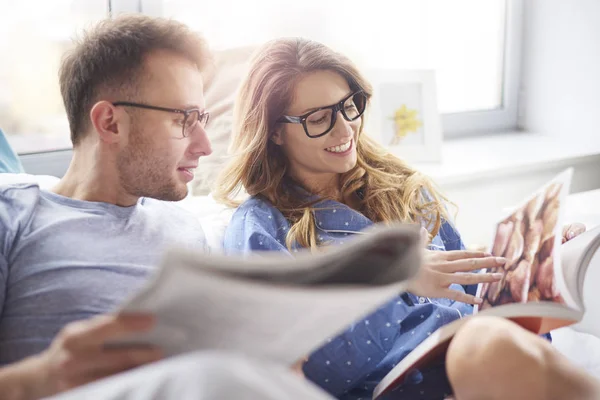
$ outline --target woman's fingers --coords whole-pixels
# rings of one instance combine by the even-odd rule
[[[502,273],[466,273],[462,274],[447,274],[448,284],[472,285],[482,283],[491,283],[499,281],[502,279],[503,275]]]
[[[586,231],[586,227],[584,224],[580,223],[572,223],[574,224],[570,224],[563,227],[563,232],[562,243],[566,243],[565,242],[570,240],[583,233]]]
[[[448,289],[444,289],[439,297],[444,298],[468,304],[482,304],[482,299],[472,295],[461,292],[456,290]]]
[[[438,271],[446,273],[463,272],[468,272],[483,269],[496,268],[504,266],[507,260],[502,257],[497,257],[489,256],[482,258],[472,258],[443,262],[439,263],[436,267]]]
[[[491,254],[486,252],[478,251],[458,250],[453,251],[441,251],[437,253],[441,258],[447,261],[455,261],[467,259],[478,259],[492,256]]]

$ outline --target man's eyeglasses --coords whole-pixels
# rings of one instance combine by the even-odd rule
[[[115,106],[122,106],[140,108],[175,113],[181,114],[184,118],[181,122],[182,128],[182,137],[188,137],[193,131],[198,122],[204,130],[209,120],[209,114],[207,111],[201,112],[200,109],[195,108],[186,110],[153,106],[144,104],[120,101],[120,102],[111,103]]]
[[[306,135],[311,138],[317,138],[325,135],[331,131],[335,125],[337,118],[338,111],[340,111],[344,119],[350,122],[356,120],[361,117],[365,110],[367,101],[367,96],[363,91],[358,91],[351,94],[336,104],[316,109],[300,116],[282,116],[276,121],[279,123],[298,123],[303,125]]]

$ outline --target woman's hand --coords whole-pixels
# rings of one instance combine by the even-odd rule
[[[563,227],[562,238],[562,243],[564,243],[568,241],[585,232],[586,231],[586,227],[584,224],[580,223],[574,223],[566,225]]]
[[[471,304],[480,304],[482,300],[474,296],[450,288],[451,284],[469,285],[483,283],[490,283],[499,281],[502,277],[502,273],[475,273],[471,271],[501,267],[508,261],[502,257],[495,257],[488,253],[473,251],[433,251],[424,249],[423,264],[417,276],[411,281],[410,292],[420,296],[440,298],[445,298]],[[563,226],[563,243],[576,237],[587,230],[583,223],[574,223]],[[425,238],[428,232],[423,228],[422,232]]]
[[[418,274],[411,282],[409,289],[411,293],[420,296],[439,298],[445,298],[469,304],[480,304],[482,300],[474,296],[449,288],[453,284],[468,285],[497,282],[502,278],[503,274],[499,273],[475,273],[471,271],[500,267],[506,263],[506,259],[501,257],[494,257],[487,253],[476,251],[435,251],[424,249],[423,262]]]

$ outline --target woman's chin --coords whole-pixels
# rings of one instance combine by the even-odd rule
[[[332,166],[334,170],[335,173],[343,174],[347,173],[353,169],[354,169],[357,163],[356,158],[354,158],[350,160],[345,160],[345,162],[344,163],[340,163],[340,165]]]

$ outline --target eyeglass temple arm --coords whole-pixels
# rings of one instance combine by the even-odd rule
[[[301,117],[289,116],[281,116],[277,121],[277,122],[282,123],[302,123],[302,119]]]

